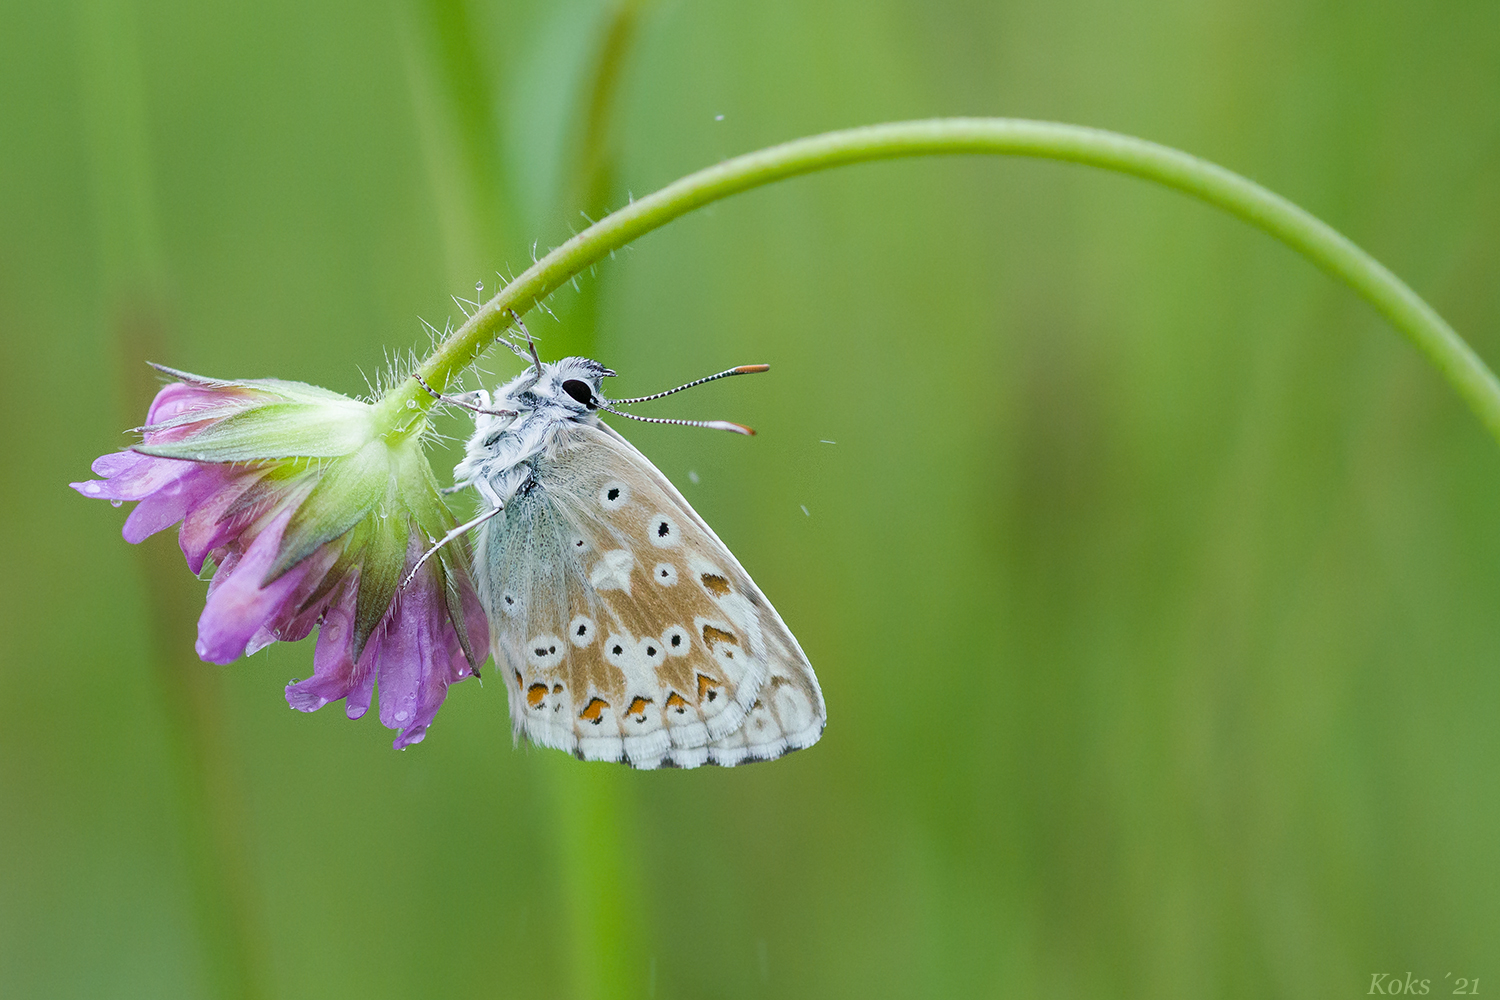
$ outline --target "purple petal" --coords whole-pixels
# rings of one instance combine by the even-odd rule
[[[104,456],[94,462],[93,468],[96,473],[107,476],[105,481],[92,480],[69,484],[85,496],[120,501],[130,501],[143,499],[191,471],[197,463],[181,460],[156,458],[127,451]]]
[[[242,558],[244,553],[236,549],[231,549],[225,552],[209,582],[207,596],[210,600],[218,588],[228,582]]]
[[[388,629],[388,638],[395,641],[383,644],[380,671],[380,711],[382,724],[401,731],[393,746],[398,749],[420,742],[445,699],[449,685],[472,674],[448,615],[434,575],[422,572],[402,596]]]
[[[326,607],[326,602],[321,602],[291,617],[282,616],[264,625],[251,637],[246,649],[246,655],[251,655],[275,642],[295,642],[307,637],[317,625]],[[285,607],[292,611],[299,607],[303,598],[295,597],[286,602]]]
[[[227,563],[216,572],[199,625],[199,636],[196,648],[201,660],[222,664],[228,663],[242,655],[249,640],[259,628],[280,611],[283,604],[302,578],[295,571],[289,572],[262,589],[260,583],[278,555],[281,538],[293,512],[289,508],[280,513],[259,533],[232,570]]]
[[[450,624],[443,618],[437,625],[444,638],[429,661],[431,669],[426,672],[421,679],[418,691],[416,716],[411,724],[402,731],[393,745],[397,749],[422,741],[428,728],[444,702],[450,685],[472,675],[472,670]]]
[[[420,690],[426,677],[432,673],[438,661],[446,651],[438,649],[431,625],[433,600],[437,595],[427,588],[412,586],[398,598],[395,613],[385,624],[385,633],[379,654],[379,712],[381,721],[387,728],[404,730],[401,738],[396,741],[398,747],[417,740],[406,738],[418,724]],[[419,726],[423,732],[430,715]]]
[[[340,599],[323,613],[314,660],[314,676],[287,686],[285,695],[292,708],[311,712],[342,697],[349,719],[359,718],[368,710],[378,678],[380,719],[385,726],[400,731],[393,745],[399,749],[421,741],[446,697],[448,686],[474,674],[451,623],[435,572],[429,567],[404,589],[368,641],[358,666],[350,661],[355,586],[353,579],[339,587]],[[459,583],[471,636],[478,650],[486,649],[488,630],[482,608],[466,577],[460,577]],[[414,533],[408,567],[421,555],[421,545]]]
[[[355,581],[352,576],[343,586],[340,599],[325,612],[319,631],[314,657],[314,675],[306,680],[289,684],[286,689],[286,697],[292,708],[309,713],[339,699],[347,699],[349,718],[358,718],[368,706],[370,689],[374,681],[373,658],[375,642],[368,643],[359,667],[350,659],[356,590]],[[363,686],[365,690],[362,705],[358,696],[358,689]]]
[[[140,501],[128,518],[123,529],[125,541],[135,544],[185,518],[186,514],[207,501],[225,485],[225,478],[218,467],[188,464],[194,466]]]
[[[147,426],[168,422],[196,410],[216,409],[240,399],[249,400],[256,394],[248,390],[219,386],[206,386],[183,383],[171,383],[162,388],[153,401],[147,415]]]
[[[356,720],[362,717],[368,710],[372,701],[377,671],[373,667],[374,656],[368,655],[362,657],[361,664],[356,673],[357,683],[345,697],[346,716],[351,720]]]
[[[114,478],[128,471],[135,466],[144,463],[155,461],[151,456],[146,456],[128,449],[118,452],[102,455],[93,462],[91,467],[93,472],[107,478]]]
[[[202,504],[189,509],[179,533],[179,543],[189,566],[195,574],[200,573],[208,554],[215,549],[227,544],[263,515],[271,502],[279,498],[270,497],[266,505],[258,505],[236,517],[227,517],[226,512],[258,478],[258,470],[234,472],[227,466],[211,466],[222,478],[223,488],[206,498]]]
[[[310,608],[303,609],[303,605],[315,589],[320,585],[342,551],[342,545],[326,544],[286,572],[285,576],[296,576],[296,582],[275,612],[251,637],[246,648],[247,656],[276,641],[296,641],[307,637],[329,604],[329,599],[325,597]]]
[[[488,620],[473,584],[467,573],[460,573],[458,581],[469,643],[479,661],[471,665],[476,669],[481,666],[489,648],[490,641],[489,637]],[[454,643],[462,657],[462,649],[455,632],[453,636]],[[451,623],[447,628],[452,629]]]

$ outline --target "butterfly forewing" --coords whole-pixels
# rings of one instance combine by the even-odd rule
[[[825,712],[813,673],[794,638],[734,557],[666,479],[634,448],[607,427],[573,424],[559,429],[533,465],[532,480],[512,498],[502,515],[485,525],[477,550],[484,555],[477,573],[482,598],[491,610],[495,658],[507,681],[515,729],[539,745],[569,750],[588,760],[620,760],[638,767],[722,765],[772,758],[817,741]]]

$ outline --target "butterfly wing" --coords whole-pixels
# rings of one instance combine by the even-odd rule
[[[649,461],[611,429],[573,424],[560,429],[534,467],[532,479],[482,531],[477,547],[477,584],[490,615],[495,658],[507,681],[514,730],[539,745],[567,750],[584,759],[621,761],[637,767],[727,765],[776,757],[817,741],[825,721],[824,701],[806,657],[771,605],[721,541]]]

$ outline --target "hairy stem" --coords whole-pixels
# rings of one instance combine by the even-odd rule
[[[963,119],[955,118],[875,125],[812,136],[736,157],[692,174],[605,217],[543,257],[484,304],[424,362],[419,372],[440,391],[511,325],[511,313],[522,314],[581,271],[640,236],[696,208],[740,192],[786,178],[848,164],[910,156],[970,154],[1013,155],[1075,162],[1138,176],[1202,199],[1275,236],[1359,293],[1426,355],[1500,442],[1500,381],[1446,322],[1406,284],[1340,233],[1288,200],[1231,171],[1172,148],[1117,133],[1074,125],[1014,119]],[[410,419],[401,412],[425,411],[433,400],[413,381],[394,389],[381,403],[393,427]]]

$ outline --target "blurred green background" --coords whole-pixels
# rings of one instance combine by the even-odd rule
[[[0,362],[5,374],[0,660],[0,994],[9,997],[1242,997],[1365,996],[1375,973],[1500,988],[1500,727],[1500,451],[1430,368],[1362,302],[1268,237],[1179,195],[1081,168],[975,158],[849,168],[755,192],[684,219],[603,264],[529,321],[547,355],[586,350],[621,372],[617,393],[649,392],[735,363],[770,362],[774,372],[678,396],[652,413],[746,421],[755,440],[669,428],[624,428],[717,528],[796,630],[825,687],[831,723],[816,748],[744,769],[640,774],[512,745],[500,683],[457,685],[425,743],[399,754],[376,721],[289,712],[281,687],[311,670],[311,646],[276,647],[225,668],[191,655],[202,594],[166,533],[135,549],[118,537],[124,514],[66,490],[141,417],[155,383],[144,358],[211,375],[295,377],[351,393],[468,297],[609,208],[729,155],[832,127],[942,114],[1021,115],[1110,127],[1181,147],[1245,173],[1321,215],[1402,275],[1490,359],[1500,359],[1500,6],[1494,3],[859,0],[614,4],[600,0],[39,4],[0,8]],[[492,353],[494,380],[518,363]],[[432,457],[446,481],[452,446]]]

